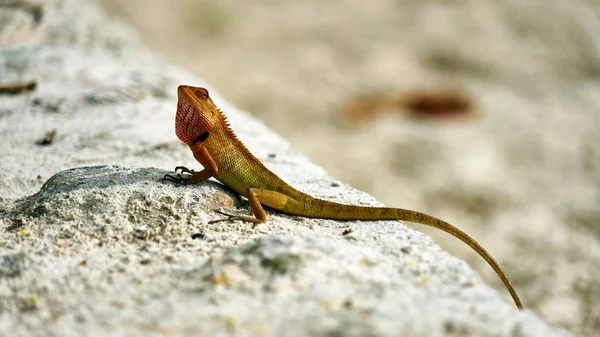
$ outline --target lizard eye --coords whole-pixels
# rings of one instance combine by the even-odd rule
[[[207,90],[203,88],[196,89],[194,93],[196,97],[204,100],[208,98],[208,92]]]
[[[194,144],[205,141],[208,138],[209,134],[208,132],[204,132],[204,133],[197,137],[193,142]]]

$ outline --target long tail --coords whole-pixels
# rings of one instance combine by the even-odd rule
[[[450,234],[459,239],[470,247],[480,255],[492,268],[505,285],[516,305],[520,309],[524,309],[521,301],[515,290],[505,274],[496,261],[479,243],[467,234],[454,226],[442,220],[426,214],[414,211],[396,208],[376,207],[367,207],[341,204],[318,200],[319,205],[313,205],[309,209],[318,211],[303,215],[309,217],[319,217],[338,220],[399,220],[422,224],[437,228]]]

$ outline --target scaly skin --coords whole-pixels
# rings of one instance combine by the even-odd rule
[[[178,89],[178,103],[175,126],[177,137],[188,145],[197,161],[203,165],[204,169],[198,172],[180,166],[175,169],[176,175],[166,175],[165,178],[184,184],[195,184],[213,177],[248,199],[254,217],[228,214],[228,220],[241,220],[256,224],[265,222],[267,218],[263,205],[286,214],[308,217],[342,220],[402,220],[431,226],[451,234],[465,243],[478,253],[495,271],[510,293],[517,307],[523,309],[521,302],[512,285],[498,264],[487,251],[472,238],[457,228],[446,222],[431,216],[419,212],[395,208],[345,205],[318,199],[294,189],[267,168],[255,157],[247,149],[238,139],[230,128],[226,118],[209,97],[208,91],[203,88],[181,85]]]

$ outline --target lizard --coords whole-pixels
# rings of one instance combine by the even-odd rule
[[[210,98],[208,90],[204,88],[184,85],[180,85],[177,90],[178,100],[175,121],[175,132],[177,137],[190,148],[195,158],[204,168],[200,171],[191,170],[184,166],[176,166],[174,175],[166,174],[163,179],[183,184],[196,184],[213,177],[237,193],[247,198],[253,216],[241,215],[219,211],[228,218],[216,221],[234,221],[239,220],[257,225],[266,221],[267,217],[264,206],[289,215],[347,221],[358,220],[368,221],[381,220],[396,220],[412,222],[437,228],[450,234],[468,245],[488,263],[505,285],[517,307],[523,310],[523,305],[513,286],[497,262],[477,241],[461,230],[445,221],[420,212],[398,208],[361,206],[342,204],[313,197],[294,188],[285,182],[269,169],[247,149],[234,133],[226,117]]]

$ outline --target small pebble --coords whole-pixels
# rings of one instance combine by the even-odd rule
[[[191,235],[192,239],[203,239],[205,238],[205,234],[201,232],[197,233],[195,233]]]

